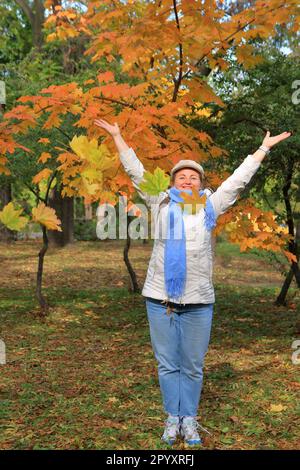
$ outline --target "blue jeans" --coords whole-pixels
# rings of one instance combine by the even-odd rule
[[[203,367],[204,359],[209,344],[213,313],[213,304],[198,304],[194,307],[190,305],[186,307],[174,310],[171,314],[167,314],[167,307],[146,297],[146,305],[150,331],[151,341],[155,357],[158,363],[158,374],[165,412],[175,416],[197,416],[197,412],[201,394],[203,379]]]

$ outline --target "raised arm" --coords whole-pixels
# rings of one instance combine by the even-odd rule
[[[210,197],[210,201],[211,201],[215,211],[216,217],[222,214],[235,203],[237,197],[249,182],[259,168],[261,163],[272,147],[281,141],[291,136],[291,132],[285,132],[279,135],[272,137],[270,136],[270,132],[268,131],[264,139],[261,147],[252,155],[248,155],[241,164],[220,186]]]
[[[121,162],[126,172],[131,179],[133,185],[136,189],[141,197],[145,200],[146,204],[150,206],[153,204],[157,203],[160,196],[150,196],[139,189],[139,185],[142,181],[145,170],[143,165],[141,161],[137,157],[133,148],[128,146],[121,135],[121,133],[118,125],[115,121],[114,125],[110,125],[106,120],[100,119],[99,120],[95,120],[95,124],[100,127],[106,130],[113,138],[119,154]]]

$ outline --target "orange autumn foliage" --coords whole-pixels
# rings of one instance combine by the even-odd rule
[[[202,104],[215,103],[222,107],[226,106],[209,86],[201,68],[202,63],[213,69],[226,70],[229,66],[228,51],[234,49],[237,59],[246,69],[262,61],[249,42],[256,37],[267,38],[276,34],[276,24],[284,25],[294,31],[299,27],[298,0],[283,0],[256,1],[254,5],[228,17],[215,0],[197,1],[184,0],[130,1],[90,0],[86,2],[87,8],[82,12],[74,8],[74,2],[64,2],[62,6],[55,6],[55,2],[48,0],[44,3],[49,12],[46,23],[49,32],[48,39],[64,41],[81,34],[85,34],[89,45],[87,52],[93,62],[106,58],[107,66],[101,70],[95,80],[87,80],[81,88],[75,82],[51,86],[43,90],[36,96],[26,96],[19,99],[19,104],[6,115],[7,126],[14,126],[16,133],[25,133],[30,127],[40,126],[40,117],[44,118],[42,144],[49,136],[47,130],[62,127],[66,115],[74,115],[74,133],[71,138],[78,134],[78,127],[85,130],[87,141],[91,143],[95,139],[106,146],[112,158],[117,157],[113,142],[93,121],[97,118],[104,118],[112,122],[117,121],[128,145],[133,147],[148,171],[153,171],[158,167],[167,171],[180,159],[185,158],[205,162],[212,158],[226,157],[226,152],[219,148],[207,133],[191,127],[188,123],[198,117]],[[78,169],[83,164],[77,154],[71,148],[60,149],[55,161],[63,182],[65,194],[72,195],[81,194],[86,202],[115,200],[116,192],[125,190],[129,196],[133,194],[132,185],[119,162],[103,174],[100,186],[88,179],[83,180]],[[220,218],[218,230],[224,229],[225,224],[235,221],[236,226],[230,237],[245,249],[255,247],[284,251],[288,238],[286,234],[278,235],[278,226],[267,212],[259,211],[249,199]],[[120,59],[123,84],[119,82],[109,68],[111,63]],[[217,185],[221,183],[219,175],[210,174],[210,184]],[[40,162],[48,162],[41,148]],[[244,211],[241,217],[237,216],[242,206]],[[1,164],[5,169],[5,159]]]

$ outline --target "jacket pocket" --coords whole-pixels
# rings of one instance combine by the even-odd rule
[[[201,273],[199,250],[190,250],[186,252],[187,273],[187,278],[190,280],[195,280],[199,279],[200,271]]]
[[[189,279],[193,280],[195,279],[199,280],[201,278],[211,279],[212,268],[207,251],[203,249],[198,250],[192,250],[187,253],[187,271]]]

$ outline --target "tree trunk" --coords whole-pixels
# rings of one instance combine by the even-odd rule
[[[289,241],[288,248],[291,253],[296,256],[298,262],[292,262],[290,270],[287,275],[284,282],[280,293],[275,302],[276,305],[286,305],[286,296],[294,275],[295,276],[298,287],[300,287],[300,272],[298,264],[299,258],[299,249],[300,229],[300,225],[299,221],[296,225],[296,231],[295,229],[294,216],[290,199],[289,191],[291,186],[292,179],[294,166],[294,163],[291,159],[288,163],[287,174],[286,182],[282,190],[285,204],[286,212],[286,221],[288,228],[289,234],[293,238]]]
[[[42,32],[43,26],[45,19],[45,13],[44,4],[43,0],[34,0],[35,10],[34,20],[32,25],[33,37],[33,43],[35,47],[39,50],[40,50],[43,43],[43,34]]]
[[[299,265],[297,263],[293,263],[293,274],[294,274],[298,289],[299,287],[300,289],[300,272]]]
[[[27,0],[15,0],[16,2],[24,12],[29,19],[32,31],[33,44],[39,51],[43,43],[43,36],[42,32],[43,26],[45,19],[45,15],[44,0],[35,0],[31,3]]]
[[[296,224],[295,243],[295,252],[297,259],[297,263],[294,263],[293,266],[294,273],[296,280],[298,288],[300,288],[300,271],[299,267],[300,249],[300,220],[298,220]],[[299,213],[298,216],[299,218]]]
[[[57,216],[61,221],[62,232],[57,231],[49,230],[48,235],[50,245],[55,246],[59,246],[61,247],[74,242],[74,197],[61,197],[61,189],[56,186],[51,191],[49,202],[49,206],[55,209]]]
[[[286,305],[286,297],[291,283],[294,275],[293,269],[291,268],[288,273],[283,284],[282,288],[280,293],[276,299],[275,304],[276,305],[280,306],[281,305]]]
[[[47,314],[48,306],[46,300],[42,294],[42,281],[43,271],[44,259],[46,252],[48,248],[48,243],[47,230],[45,226],[42,227],[43,233],[43,246],[38,255],[39,259],[38,264],[37,278],[36,291],[36,295],[39,303],[41,307],[41,315],[43,316]]]
[[[137,280],[136,274],[129,260],[129,256],[128,256],[131,243],[131,240],[128,231],[129,226],[131,218],[129,215],[127,218],[127,236],[124,249],[123,252],[123,258],[129,274],[131,283],[132,291],[134,293],[140,293],[140,289]]]
[[[3,185],[0,189],[0,210],[10,202],[12,201],[11,185],[12,184],[8,183]],[[0,231],[0,239],[1,241],[10,242],[16,239],[14,232],[6,227],[2,227],[4,228]]]

